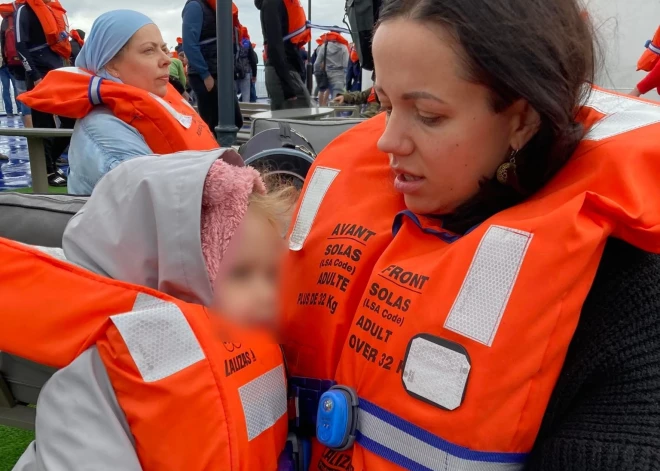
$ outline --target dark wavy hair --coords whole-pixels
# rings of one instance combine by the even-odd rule
[[[491,106],[495,112],[502,112],[520,98],[527,100],[540,116],[540,129],[516,157],[516,177],[511,184],[501,185],[494,176],[481,182],[479,193],[446,218],[445,227],[461,234],[496,213],[521,201],[542,187],[566,162],[583,136],[583,128],[575,119],[580,105],[586,101],[595,72],[596,68],[594,33],[590,23],[575,0],[385,0],[380,11],[379,24],[395,19],[404,18],[437,25],[446,29],[460,46],[459,54],[463,61],[463,71],[467,80],[487,87],[491,93]]]

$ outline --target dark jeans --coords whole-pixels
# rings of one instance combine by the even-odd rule
[[[204,81],[199,75],[193,74],[189,74],[189,82],[192,89],[196,94],[199,113],[201,117],[213,132],[218,123],[217,76],[213,76],[216,83],[213,89],[209,92],[206,88]],[[239,131],[243,125],[243,121],[239,103],[236,94],[232,92],[232,97],[228,99],[234,99],[235,117],[235,123]]]
[[[14,107],[11,95],[11,76],[9,70],[7,66],[2,66],[4,67],[0,67],[0,82],[2,86],[2,97],[5,107],[5,111],[8,116],[16,114],[14,111]],[[18,91],[14,90],[14,94],[16,95]]]
[[[250,103],[256,103],[258,98],[256,90],[256,84],[255,82],[251,82],[250,87]]]
[[[284,94],[279,77],[272,66],[265,66],[265,77],[266,85],[271,105],[271,110],[291,109],[300,108],[311,108],[311,99],[309,93],[300,76],[297,72],[290,71],[291,78],[295,88],[296,95],[296,99],[292,100],[286,100]]]
[[[44,147],[47,169],[47,173],[52,174],[57,170],[56,161],[62,154],[69,145],[70,141],[70,137],[64,137],[60,138],[44,138]],[[46,113],[33,109],[32,112],[32,119],[34,128],[45,128],[52,129],[56,127],[54,115]],[[59,117],[62,129],[73,129],[76,121],[75,119],[63,117]],[[27,89],[31,91],[34,87],[34,83],[29,77],[26,77]],[[40,71],[43,77],[48,71]]]

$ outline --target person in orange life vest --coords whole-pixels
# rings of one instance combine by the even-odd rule
[[[524,470],[600,471],[660,469],[660,415],[660,371],[656,359],[660,354],[660,298],[643,296],[658,283],[657,255],[654,268],[636,273],[626,259],[630,252],[660,252],[660,199],[656,185],[660,167],[657,142],[660,114],[654,105],[584,84],[593,83],[594,53],[591,24],[582,20],[578,1],[531,2],[524,0],[385,0],[373,41],[377,94],[385,111],[341,136],[321,152],[310,169],[290,234],[281,302],[286,313],[284,349],[298,409],[293,410],[299,434],[316,430],[308,406],[332,381],[352,389],[359,399],[354,443],[348,435],[325,446],[315,439],[310,470]],[[637,250],[612,242],[600,262],[609,237],[621,239]],[[594,279],[600,264],[605,274]]]
[[[240,326],[272,327],[276,320],[278,267],[285,247],[282,235],[296,194],[292,187],[267,193],[258,172],[250,167],[239,167],[225,162],[241,163],[240,156],[231,150],[151,156],[128,161],[107,174],[98,184],[88,203],[69,223],[64,233],[63,249],[42,249],[74,266],[102,276],[152,288],[182,300],[208,306]],[[137,396],[122,398],[109,364],[102,362],[96,347],[90,347],[52,377],[40,393],[36,423],[37,438],[16,465],[15,471],[42,469],[148,470],[213,469],[241,470],[274,469],[286,437],[286,398],[283,369],[278,383],[266,384],[253,399],[261,402],[258,429],[273,434],[259,445],[257,435],[244,445],[240,433],[243,411],[237,411],[233,434],[237,442],[232,465],[229,450],[221,448],[208,436],[194,438],[202,443],[183,445],[180,452],[158,450],[170,437],[177,442],[185,441],[184,424],[176,422],[192,411],[166,411],[167,422],[155,423],[152,401],[166,404],[169,397],[180,394],[208,409],[210,415],[228,405],[209,390],[216,386],[179,384],[174,390],[166,378],[160,381],[160,397]],[[160,326],[170,325],[169,336],[151,340],[175,346],[178,334],[164,316]],[[282,361],[280,349],[275,345],[262,353],[276,356],[261,362]],[[148,427],[162,434],[149,446],[150,438],[139,434]],[[148,329],[134,333],[146,346],[152,333]],[[228,379],[220,386],[229,396],[232,383]],[[210,416],[196,419],[201,430]],[[149,357],[152,369],[158,369],[158,359]],[[225,363],[216,358],[224,372]],[[90,310],[103,308],[95,304]],[[234,376],[228,368],[227,378]]]
[[[79,119],[75,127],[69,152],[69,194],[89,195],[102,176],[125,160],[151,154],[165,154],[186,150],[204,150],[219,147],[214,136],[194,110],[169,83],[170,58],[162,49],[164,42],[158,28],[146,15],[130,10],[118,10],[105,13],[96,19],[76,62],[77,68],[68,68],[51,72],[36,89],[21,96],[20,100],[35,109]]]
[[[22,0],[16,2],[17,8],[15,16],[16,48],[23,63],[26,73],[26,82],[27,90],[32,90],[49,72],[63,67],[66,60],[70,59],[71,47],[69,42],[66,21],[65,11],[57,0]],[[67,186],[67,178],[62,169],[58,168],[57,164],[62,154],[70,143],[70,138],[50,138],[45,140],[45,154],[49,185],[59,187]],[[33,126],[39,128],[55,128],[56,124],[54,116],[41,110],[33,110],[32,117]],[[70,129],[74,127],[76,121],[64,115],[59,117],[60,127]],[[55,43],[52,38],[54,35],[58,36]]]
[[[306,85],[302,82],[303,64],[299,51],[300,47],[308,43],[310,36],[310,30],[306,28],[306,17],[299,0],[254,0],[254,4],[260,12],[260,16],[265,48],[264,52],[265,80],[272,110],[299,108],[310,108],[311,100]]]
[[[72,38],[70,39],[72,52],[71,53],[71,64],[74,64],[81,49],[84,44],[84,41],[86,34],[83,30],[79,29],[72,29],[70,33]]]
[[[5,5],[3,10],[0,13],[2,17],[2,22],[0,28],[0,48],[2,53],[3,63],[7,64],[11,78],[12,85],[14,86],[14,98],[27,90],[26,79],[26,72],[16,47],[15,10],[16,4]],[[32,123],[31,110],[18,100],[17,105],[25,128],[33,127]]]

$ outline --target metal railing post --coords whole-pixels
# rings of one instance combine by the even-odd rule
[[[33,193],[48,193],[48,187],[47,169],[45,153],[45,149],[43,137],[28,137],[27,140],[32,183]]]
[[[217,80],[216,87],[217,91],[218,121],[215,131],[217,140],[222,147],[228,147],[234,144],[238,130],[235,121],[235,102],[234,60],[233,41],[234,29],[233,25],[232,0],[218,0],[216,7],[216,29],[217,51]]]

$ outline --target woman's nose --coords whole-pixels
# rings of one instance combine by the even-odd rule
[[[385,129],[377,144],[379,150],[385,153],[400,156],[405,156],[410,154],[414,151],[414,146],[413,142],[408,134],[408,124],[405,117],[397,114],[393,110],[388,117]]]

